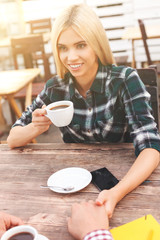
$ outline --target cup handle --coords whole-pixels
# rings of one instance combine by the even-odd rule
[[[47,108],[43,108],[47,111],[46,112],[45,116],[50,119],[48,112],[48,109]]]

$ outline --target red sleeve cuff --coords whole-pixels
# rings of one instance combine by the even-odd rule
[[[84,240],[113,240],[111,233],[107,230],[106,229],[102,229],[100,230],[96,230],[89,233],[84,237]]]

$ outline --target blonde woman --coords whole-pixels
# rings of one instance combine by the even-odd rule
[[[109,217],[112,216],[115,206],[124,196],[135,188],[145,180],[153,171],[159,163],[160,137],[152,114],[152,110],[149,103],[150,97],[136,71],[129,67],[120,66],[118,67],[114,64],[114,60],[105,31],[95,13],[86,5],[73,5],[64,10],[54,23],[52,33],[52,40],[53,52],[56,64],[58,75],[47,82],[44,89],[23,114],[21,118],[17,120],[10,132],[8,139],[8,145],[12,148],[25,145],[40,134],[46,131],[52,123],[44,116],[46,112],[42,107],[56,101],[63,100],[71,100],[74,104],[74,114],[73,119],[70,125],[66,127],[60,128],[64,142],[71,143],[118,142],[124,140],[125,133],[125,129],[129,127],[135,150],[136,158],[135,162],[129,171],[117,185],[111,189],[102,191],[96,200],[97,205],[105,205]]]

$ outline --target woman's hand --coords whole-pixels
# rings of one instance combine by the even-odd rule
[[[105,207],[105,209],[109,218],[111,218],[113,214],[115,206],[116,206],[117,202],[116,195],[116,191],[115,193],[114,188],[113,188],[109,190],[104,190],[100,192],[97,199],[96,198],[96,203],[99,207],[100,206],[104,205]]]
[[[38,129],[40,133],[42,133],[48,130],[50,125],[52,124],[52,123],[49,118],[45,116],[46,112],[46,110],[44,109],[46,106],[47,105],[43,105],[41,109],[36,109],[32,114],[32,122],[34,127]]]
[[[50,125],[52,124],[50,120],[45,116],[46,112],[47,111],[43,108],[47,107],[44,104],[41,109],[36,109],[32,114],[32,122],[24,126],[16,126],[12,128],[7,139],[8,146],[11,148],[20,147],[20,146],[24,146],[29,143],[35,138],[44,132],[48,130]]]
[[[104,203],[109,218],[111,218],[115,207],[118,202],[125,196],[139,185],[150,176],[154,169],[158,166],[160,157],[160,155],[158,151],[154,149],[150,148],[146,149],[144,149],[139,155],[134,163],[127,173],[119,183],[109,190],[104,190],[101,192],[96,200],[96,204],[99,205],[103,205]]]
[[[24,224],[22,220],[19,218],[8,214],[3,212],[0,212],[0,237],[9,229],[13,227],[18,226]]]

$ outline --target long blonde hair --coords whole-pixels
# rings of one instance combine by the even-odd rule
[[[52,38],[52,43],[53,53],[57,70],[57,74],[62,78],[63,78],[65,73],[68,72],[68,71],[61,62],[59,57],[57,45],[59,37],[62,32],[63,31],[70,27],[72,27],[90,46],[98,57],[102,64],[106,65],[115,63],[113,55],[110,47],[108,37],[107,39],[106,33],[98,17],[95,13],[90,7],[85,4],[80,4],[78,5],[72,5],[66,8],[62,12],[56,19],[53,25],[51,36]]]

